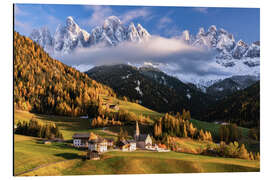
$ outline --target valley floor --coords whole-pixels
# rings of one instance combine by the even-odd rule
[[[213,157],[183,153],[169,152],[151,152],[143,151],[127,152],[115,151],[102,154],[101,160],[96,161],[92,160],[83,160],[82,158],[87,153],[84,151],[78,150],[72,147],[67,143],[57,142],[50,144],[43,144],[40,139],[19,135],[15,135],[14,144],[15,142],[14,161],[14,176],[42,176],[65,175],[82,175],[105,174],[141,174],[164,173],[188,173],[211,172],[255,172],[260,171],[260,161],[251,161],[242,159]]]
[[[20,111],[15,111],[14,117],[15,123],[22,120],[27,121],[32,118],[41,122],[54,121],[59,127],[64,136],[65,142],[53,142],[50,144],[44,144],[42,139],[14,134],[14,176],[36,176],[69,175],[82,175],[105,174],[142,174],[165,173],[188,173],[211,172],[255,172],[260,171],[260,162],[233,158],[212,157],[208,156],[173,152],[153,152],[141,151],[129,152],[113,151],[102,154],[101,160],[96,161],[92,160],[83,160],[82,157],[86,155],[86,151],[78,150],[71,146],[71,138],[74,132],[93,132],[103,137],[107,137],[116,138],[116,132],[118,128],[93,129],[89,129],[90,122],[86,119],[41,115]],[[186,139],[180,139],[179,142],[184,147],[195,152],[198,148],[205,144]]]

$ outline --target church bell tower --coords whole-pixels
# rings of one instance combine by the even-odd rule
[[[136,127],[135,140],[137,140],[138,139],[140,134],[139,129],[138,121],[136,121]]]

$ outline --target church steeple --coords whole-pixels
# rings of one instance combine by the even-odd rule
[[[139,129],[138,121],[136,121],[136,135],[135,133],[136,137],[139,137],[140,134]]]

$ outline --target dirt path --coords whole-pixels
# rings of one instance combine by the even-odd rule
[[[13,175],[15,176],[19,176],[29,172],[31,172],[44,167],[59,163],[73,160],[75,159],[70,159],[68,160],[63,160],[59,161],[46,164],[38,166],[32,169],[30,169],[26,171],[19,173]]]

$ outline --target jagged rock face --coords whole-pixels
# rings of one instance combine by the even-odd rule
[[[46,27],[41,28],[40,30],[34,29],[30,35],[30,38],[36,42],[46,50],[44,51],[48,51],[51,50],[51,49],[53,45],[53,39],[48,28]]]
[[[232,67],[236,64],[235,61],[237,60],[244,59],[243,63],[251,67],[259,65],[260,49],[260,42],[258,41],[251,44],[250,46],[244,42],[245,41],[240,40],[236,43],[234,38],[232,34],[223,29],[218,29],[213,25],[205,32],[204,28],[200,28],[197,34],[195,39],[190,40],[186,43],[196,47],[201,47],[216,51],[216,62],[226,67]],[[182,33],[182,39],[185,39],[186,34]],[[251,59],[246,60],[246,58],[252,58]]]
[[[102,26],[98,26],[92,29],[91,34],[80,28],[71,16],[67,17],[65,26],[59,24],[53,37],[51,37],[49,30],[45,28],[39,30],[35,30],[31,33],[30,38],[37,42],[48,51],[54,49],[52,53],[57,52],[64,53],[70,53],[78,47],[84,48],[100,44],[107,46],[115,46],[123,42],[135,42],[140,43],[148,40],[152,37],[145,28],[144,29],[140,23],[136,27],[132,22],[127,26],[123,25],[119,18],[115,16],[111,16],[106,19],[105,20]],[[200,28],[196,36],[189,35],[189,31],[183,31],[180,39],[191,46],[207,48],[207,49],[216,51],[216,62],[227,67],[235,66],[233,59],[254,58],[260,57],[260,41],[253,43],[249,46],[241,40],[236,43],[232,34],[223,29],[218,29],[215,25],[211,25],[206,32],[204,28]],[[257,64],[259,63],[251,61],[253,62],[248,64]]]
[[[245,56],[248,57],[252,58],[259,57],[260,57],[260,42],[258,41],[253,43],[252,43],[251,47],[250,45],[247,51]]]
[[[98,44],[102,44],[106,46],[115,46],[122,42],[128,41],[133,42],[140,42],[149,40],[151,36],[146,29],[143,28],[142,25],[138,24],[137,27],[132,23],[127,27],[123,25],[119,18],[112,16],[108,17],[104,22],[103,26],[98,26],[93,29],[90,34],[85,30],[81,29],[70,15],[66,20],[66,25],[58,25],[53,38],[49,35],[48,40],[44,41],[43,35],[41,35],[42,30],[33,30],[30,37],[44,47],[49,45],[53,51],[52,53],[59,52],[63,54],[69,54],[78,47],[83,48],[96,45]],[[50,31],[46,30],[46,35]]]
[[[128,28],[127,33],[127,40],[131,41],[132,42],[141,42],[141,39],[135,26],[133,23],[131,23]]]
[[[180,39],[189,45],[194,41],[194,37],[190,34],[188,30],[184,30],[181,35]]]
[[[218,34],[217,45],[217,49],[222,50],[224,51],[225,49],[228,53],[229,52],[233,49],[235,45],[235,41],[233,35],[228,33],[228,32],[223,29],[220,29]]]
[[[231,55],[230,52],[233,48],[235,45],[235,41],[233,35],[228,33],[228,32],[223,29],[221,29],[217,30],[216,26],[212,25],[212,27],[211,25],[206,33],[203,28],[200,28],[198,33],[197,33],[195,41],[191,44],[194,46],[199,47],[205,47],[209,49],[213,49],[218,51],[217,58],[220,59],[231,59]]]
[[[66,20],[66,24],[65,26],[59,25],[56,30],[54,37],[54,50],[58,52],[64,53],[69,53],[78,47],[84,47],[88,45],[90,35],[84,30],[79,27],[76,23],[73,18],[69,16]]]
[[[244,55],[248,49],[249,48],[247,44],[241,40],[239,41],[238,42],[233,51],[233,54],[232,54],[235,59],[241,59]]]
[[[101,26],[97,26],[89,33],[85,30],[81,29],[72,17],[67,17],[65,25],[59,25],[56,30],[52,38],[48,29],[34,30],[31,35],[32,39],[40,44],[45,50],[51,54],[69,54],[78,48],[90,48],[97,45],[100,47],[109,47],[116,46],[124,42],[128,42],[141,43],[148,40],[152,37],[145,28],[141,24],[135,25],[131,23],[126,26],[120,21],[120,19],[114,16],[109,16]],[[190,34],[188,30],[183,31],[179,40],[189,45],[212,51],[216,55],[212,58],[218,64],[231,70],[235,76],[237,73],[241,69],[241,75],[249,74],[250,75],[259,72],[257,70],[260,63],[260,42],[255,42],[250,45],[241,40],[236,43],[233,35],[227,31],[221,28],[218,28],[212,24],[206,31],[204,28],[200,28],[198,32],[195,36]],[[249,67],[254,69],[254,71],[250,71]],[[196,81],[192,82],[196,84]]]

